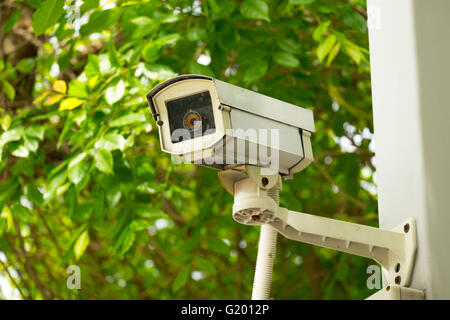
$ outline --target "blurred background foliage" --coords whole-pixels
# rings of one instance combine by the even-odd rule
[[[176,165],[160,150],[158,134],[144,96],[156,84],[177,74],[192,73],[207,75],[314,110],[317,132],[312,136],[315,162],[293,180],[285,182],[280,204],[294,210],[377,226],[377,208],[369,62],[365,0],[248,0],[242,1],[218,0],[116,1],[83,0],[3,0],[0,4],[0,271],[1,297],[34,299],[250,299],[259,228],[236,224],[231,217],[233,198],[220,186],[216,171],[191,165]],[[272,296],[276,299],[362,299],[372,293],[366,286],[368,260],[280,238],[273,277]],[[66,268],[73,263],[81,267],[81,290],[68,290]]]

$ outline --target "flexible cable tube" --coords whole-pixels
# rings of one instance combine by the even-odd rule
[[[270,224],[263,224],[261,227],[257,258],[255,272],[252,295],[252,300],[267,300],[270,296],[270,290],[273,266],[274,259],[276,251],[277,232]],[[279,204],[279,189],[275,188],[267,192],[268,196],[274,199],[277,204]]]

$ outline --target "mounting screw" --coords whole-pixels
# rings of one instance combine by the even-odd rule
[[[386,291],[389,291],[390,290],[390,286],[387,286],[386,289]]]
[[[401,278],[402,277],[398,276],[396,277],[395,278],[395,282],[398,286],[401,282]]]
[[[263,186],[264,186],[268,185],[269,181],[270,180],[266,177],[262,177],[261,181]]]
[[[163,121],[159,120],[158,119],[157,124],[158,126],[162,126],[163,125]]]
[[[258,215],[252,215],[251,218],[252,221],[254,221],[258,222],[260,220],[260,216]]]
[[[407,233],[409,232],[410,228],[410,227],[409,223],[408,223],[404,225],[404,232]]]

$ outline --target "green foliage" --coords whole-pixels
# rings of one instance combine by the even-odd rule
[[[5,264],[13,273],[13,287],[18,287],[23,298],[47,299],[126,298],[159,299],[188,298],[250,298],[259,228],[238,225],[231,216],[233,198],[220,186],[215,170],[184,164],[176,164],[160,150],[158,134],[144,96],[151,88],[176,74],[193,73],[208,75],[314,110],[317,131],[313,136],[315,162],[293,180],[284,182],[281,204],[292,209],[376,226],[377,208],[374,180],[373,152],[370,148],[372,127],[367,34],[364,13],[365,1],[297,0],[194,1],[188,0],[154,1],[113,1],[105,8],[96,0],[86,0],[78,7],[60,0],[14,2],[8,18],[0,22],[1,33],[13,38],[18,24],[32,25],[34,32],[27,37],[33,50],[19,56],[19,50],[0,54],[0,209],[0,250],[6,257]],[[272,293],[276,299],[363,298],[371,292],[365,288],[367,260],[286,240],[279,239]],[[81,291],[67,290],[65,269],[72,263],[81,267]],[[0,276],[9,277],[1,268]]]
[[[269,13],[269,7],[267,3],[263,0],[245,0],[241,5],[240,10],[241,14],[245,17],[249,19],[256,19],[254,20],[261,19],[270,22]]]
[[[33,15],[33,27],[36,36],[43,34],[47,29],[55,24],[64,12],[63,8],[65,0],[45,0],[39,7]]]

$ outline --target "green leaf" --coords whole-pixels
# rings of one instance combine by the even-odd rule
[[[54,82],[52,87],[54,91],[55,91],[59,93],[66,94],[67,90],[67,86],[65,81],[63,80],[58,80]]]
[[[58,189],[61,185],[63,185],[66,180],[68,174],[66,170],[62,170],[62,171],[58,173],[52,177],[49,183],[48,190],[48,196],[51,198],[55,196]]]
[[[113,251],[117,252],[120,258],[122,259],[126,252],[130,249],[134,242],[135,238],[135,232],[130,226],[131,224],[122,230],[122,231],[115,242],[113,247]]]
[[[17,218],[19,221],[29,223],[27,222],[31,222],[34,218],[33,214],[30,211],[27,207],[25,207],[18,203],[14,203],[12,207],[11,208],[12,213],[14,218]]]
[[[87,82],[82,82],[77,80],[74,80],[70,81],[69,86],[68,95],[72,97],[82,98],[87,98],[89,94]]]
[[[131,19],[131,22],[136,25],[142,27],[149,27],[149,26],[154,24],[154,22],[151,18],[144,16],[141,16]]]
[[[125,81],[121,80],[116,84],[107,88],[105,92],[105,96],[106,102],[110,105],[112,105],[122,99],[125,93],[125,86],[126,88]]]
[[[346,256],[341,256],[340,260],[339,261],[337,271],[334,275],[334,276],[337,280],[345,283],[350,273],[348,260],[344,257]]]
[[[367,26],[366,19],[360,14],[354,11],[349,9],[344,12],[344,18],[343,20],[344,24],[351,28],[353,30],[358,30],[362,33],[365,34],[367,31]]]
[[[79,237],[76,242],[74,248],[75,259],[77,260],[82,256],[86,249],[89,244],[90,240],[88,230],[85,230]]]
[[[216,40],[218,43],[219,47],[223,49],[224,50],[228,50],[231,48],[235,47],[237,39],[238,39],[238,33],[236,28],[233,22],[224,19],[216,23],[216,27],[218,31],[216,35]]]
[[[245,17],[249,19],[261,19],[270,22],[269,13],[269,7],[265,1],[261,0],[245,0],[241,5],[240,10],[241,14]]]
[[[157,44],[161,46],[167,45],[174,44],[181,38],[180,34],[176,33],[174,33],[172,34],[166,35],[158,38],[156,41]]]
[[[7,232],[12,229],[13,225],[13,217],[10,209],[6,206],[5,205],[0,213],[0,237],[6,232]]]
[[[84,70],[84,72],[86,75],[87,79],[91,79],[95,77],[95,76],[99,76],[101,75],[100,70],[100,65],[99,58],[97,55],[89,54],[88,57],[88,62]]]
[[[77,194],[76,187],[73,185],[71,185],[65,195],[64,201],[67,208],[67,213],[69,217],[72,217],[78,205]]]
[[[55,24],[60,18],[64,11],[63,7],[66,0],[47,0],[42,3],[38,9],[34,12],[33,17],[32,25],[36,36],[43,34],[47,29]]]
[[[71,181],[75,184],[77,184],[81,181],[85,174],[85,162],[83,161],[87,155],[86,151],[81,153],[79,154],[69,162],[68,167],[68,176]]]
[[[128,228],[127,228],[125,233],[121,247],[118,253],[119,253],[119,256],[123,257],[125,254],[132,246],[135,240],[135,232]]]
[[[197,259],[197,263],[199,268],[206,273],[211,275],[215,275],[217,273],[216,268],[215,268],[213,263],[209,260],[204,258],[198,257]]]
[[[10,100],[13,101],[15,97],[15,90],[13,86],[7,81],[6,80],[2,80],[2,85],[3,91]]]
[[[201,28],[192,28],[187,31],[187,39],[190,41],[196,41],[205,39],[207,37],[207,33],[205,29]]]
[[[94,213],[95,222],[101,222],[102,218],[104,217],[105,201],[105,191],[100,188],[98,188],[98,189],[94,187],[93,192],[94,193],[92,193],[95,198],[94,202],[93,215]]]
[[[222,254],[229,254],[230,249],[228,245],[222,240],[217,238],[210,238],[208,241],[208,245],[211,250],[217,253]]]
[[[74,98],[70,97],[72,98],[67,98],[62,101],[59,108],[60,111],[67,110],[71,110],[76,108],[83,104],[83,103],[87,101],[76,98]]]
[[[362,54],[358,47],[354,45],[345,44],[345,51],[350,58],[351,58],[358,66],[362,59]]]
[[[153,182],[148,182],[148,181],[141,184],[140,184],[136,187],[136,191],[140,193],[147,194],[154,194],[158,192],[158,185]]]
[[[20,188],[20,184],[18,183],[16,179],[10,179],[5,182],[0,184],[0,203],[3,203],[15,197]]]
[[[185,265],[177,275],[172,285],[172,290],[175,292],[181,289],[187,282],[189,278],[190,274],[190,269],[189,265]]]
[[[208,0],[208,2],[211,8],[213,13],[218,14],[221,10],[220,6],[217,4],[216,0]]]
[[[39,190],[32,184],[31,183],[27,185],[27,192],[26,194],[28,199],[32,202],[37,206],[39,206],[43,204],[43,196]]]
[[[328,55],[326,66],[330,66],[331,63],[335,58],[339,52],[340,50],[341,45],[339,42],[335,44]]]
[[[6,131],[10,128],[11,122],[11,118],[9,114],[7,113],[6,112],[0,120],[0,125],[3,130]]]
[[[278,52],[274,54],[274,60],[279,64],[283,66],[289,67],[293,67],[294,68],[299,66],[300,64],[298,59],[293,55],[289,53],[285,52]]]
[[[11,154],[16,157],[25,158],[27,158],[29,155],[29,150],[22,144],[17,144],[10,147]]]
[[[142,54],[144,58],[147,62],[153,62],[157,60],[161,55],[162,49],[163,47],[155,42],[151,42],[145,46],[142,52]]]
[[[10,142],[12,141],[16,141],[20,140],[24,132],[23,127],[17,127],[12,129],[11,129],[2,133],[2,134],[0,137],[0,149],[5,145]]]
[[[277,44],[279,48],[283,51],[293,54],[296,54],[300,52],[300,48],[301,48],[299,43],[291,39],[280,39]]]
[[[39,142],[37,139],[28,137],[29,136],[25,136],[24,139],[23,145],[28,151],[32,152],[36,152],[39,146]]]
[[[247,84],[255,82],[260,79],[267,73],[268,69],[268,62],[264,60],[257,60],[246,69],[244,73],[243,80]]]
[[[150,79],[155,80],[166,80],[174,76],[174,72],[167,66],[158,64],[141,64],[138,66],[143,67],[143,71],[144,75]]]
[[[19,8],[12,12],[5,24],[3,30],[3,34],[5,34],[9,32],[20,19],[21,15],[21,9]]]
[[[312,3],[316,1],[314,0],[289,0],[289,3],[295,5],[307,5]]]
[[[25,1],[30,7],[34,9],[38,9],[42,2],[42,0],[25,0]],[[18,0],[17,2],[19,2]]]
[[[125,115],[118,118],[110,122],[109,126],[114,127],[118,127],[134,123],[142,122],[146,121],[146,118],[144,114],[136,113],[132,113]]]
[[[76,206],[73,213],[71,217],[76,221],[81,222],[88,220],[92,213],[94,208],[91,202],[86,202]]]
[[[102,31],[108,27],[113,24],[119,19],[122,12],[122,8],[116,6],[116,8],[105,10],[95,11],[90,17],[89,22],[81,26],[80,30],[80,34],[83,36],[89,35],[89,34]]]
[[[6,213],[5,216],[3,212],[1,212],[0,215],[0,236],[1,238],[6,231],[7,233],[7,224]]]
[[[31,73],[34,67],[35,63],[34,59],[32,58],[27,58],[20,60],[20,62],[16,65],[16,69],[23,73]]]
[[[95,145],[96,148],[100,149],[104,149],[109,151],[116,150],[123,150],[125,145],[125,138],[121,135],[115,132],[113,132],[105,135],[99,139]]]
[[[193,61],[190,61],[188,65],[188,72],[191,74],[195,74],[204,75],[212,77],[216,77],[215,76],[213,72],[209,67],[198,63]]]
[[[32,138],[35,138],[42,141],[44,137],[44,128],[42,125],[34,124],[34,125],[27,127],[24,132],[25,136]]]
[[[92,9],[94,9],[98,7],[100,2],[99,0],[83,0],[83,4],[80,9],[83,12],[88,11]]]
[[[163,210],[153,207],[146,206],[142,205],[138,205],[135,209],[136,214],[140,217],[143,218],[149,219],[156,218],[163,218],[167,217],[167,216]]]
[[[313,39],[317,41],[319,41],[322,36],[326,33],[331,22],[330,19],[319,24],[313,33]]]
[[[145,229],[149,227],[152,224],[148,221],[142,220],[138,219],[140,220],[135,220],[130,223],[129,228],[133,231],[140,231]]]
[[[110,62],[113,67],[120,67],[120,61],[115,47],[112,38],[110,38],[107,45],[108,53],[108,57]]]
[[[86,230],[88,226],[85,224],[76,229],[71,238],[70,245],[63,258],[62,261],[63,264],[66,264],[72,256],[74,252],[74,248],[77,241],[82,233]]]
[[[333,47],[336,41],[336,36],[334,35],[329,35],[319,46],[316,53],[318,58],[321,63],[328,54]]]
[[[103,149],[98,149],[95,155],[95,167],[99,169],[101,171],[110,174],[114,173],[113,172],[113,158],[109,150]]]

